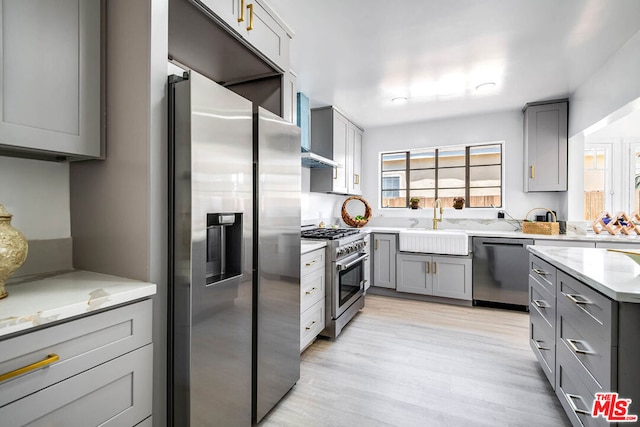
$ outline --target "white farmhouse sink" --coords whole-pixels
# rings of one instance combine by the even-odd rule
[[[469,238],[465,231],[457,230],[415,230],[404,230],[399,233],[399,247],[400,251],[408,252],[441,254],[452,255],[468,255],[469,251]]]

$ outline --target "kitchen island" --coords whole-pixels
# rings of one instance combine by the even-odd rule
[[[611,401],[598,398],[597,393],[618,393],[620,399],[629,399],[633,402],[640,402],[640,368],[637,362],[640,356],[640,266],[623,253],[594,248],[529,246],[529,277],[530,345],[570,420],[576,426],[608,425],[606,403]],[[628,415],[638,415],[638,403],[628,408]],[[595,409],[597,417],[592,416]]]

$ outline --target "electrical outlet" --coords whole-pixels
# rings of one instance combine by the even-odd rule
[[[505,217],[505,215],[503,211],[499,211],[497,215],[498,218],[500,219],[504,219]]]

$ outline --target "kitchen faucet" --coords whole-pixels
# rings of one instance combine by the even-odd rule
[[[438,222],[442,222],[443,208],[441,202],[439,198],[434,201],[433,212],[433,230],[437,230],[437,228]],[[439,207],[440,211],[440,218],[436,218],[437,214],[436,208]]]

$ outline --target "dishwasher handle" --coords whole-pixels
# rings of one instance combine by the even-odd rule
[[[526,243],[518,243],[498,242],[482,242],[482,245],[487,246],[509,246],[524,247],[528,244]]]
[[[473,246],[496,246],[517,247],[524,248],[529,245],[534,245],[534,239],[500,238],[473,238]]]

